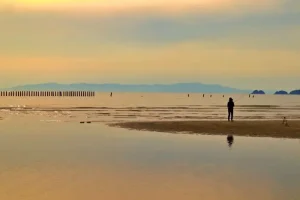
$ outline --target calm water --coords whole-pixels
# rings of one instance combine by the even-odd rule
[[[250,138],[236,137],[233,146],[229,148],[225,137],[215,136],[187,135],[131,131],[115,128],[110,128],[100,123],[89,124],[45,122],[38,121],[34,118],[16,118],[12,120],[0,120],[0,199],[11,200],[62,200],[105,199],[109,200],[172,199],[178,200],[187,199],[191,200],[205,199],[212,200],[223,199],[234,200],[247,199],[270,200],[293,199],[300,199],[300,141],[263,138]]]
[[[227,113],[226,108],[226,104],[229,97],[233,97],[237,106],[235,113],[237,119],[242,120],[248,120],[281,119],[285,116],[289,119],[300,119],[300,96],[264,95],[256,95],[254,98],[244,94],[240,95],[228,95],[212,94],[211,98],[209,93],[203,98],[202,94],[190,94],[189,98],[184,94],[158,94],[148,93],[144,94],[136,93],[115,93],[111,99],[107,93],[97,93],[97,97],[84,98],[37,97],[22,98],[12,97],[0,97],[0,117],[5,118],[11,117],[12,115],[21,116],[33,115],[38,116],[43,120],[77,121],[84,120],[107,122],[113,121],[154,120],[218,120],[226,118]]]
[[[223,136],[187,135],[131,131],[123,129],[107,127],[104,123],[79,124],[79,120],[91,120],[105,122],[131,120],[168,120],[223,119],[226,114],[225,105],[229,96],[215,95],[203,98],[201,94],[191,94],[190,98],[183,94],[114,94],[112,99],[106,94],[98,94],[96,98],[0,98],[0,169],[0,200],[65,200],[102,199],[112,200],[169,199],[177,200],[188,199],[227,200],[254,199],[263,200],[300,199],[300,141],[264,138],[250,138],[236,137],[231,149]],[[250,98],[246,95],[231,95],[237,100],[237,116],[240,120],[247,119],[278,119],[285,115],[294,120],[299,118],[300,98],[296,96],[257,96]]]

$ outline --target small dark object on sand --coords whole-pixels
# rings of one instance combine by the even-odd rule
[[[92,123],[90,122],[92,121],[87,121],[88,124]]]
[[[82,121],[80,123],[82,124],[86,123]]]
[[[282,125],[283,123],[285,126],[289,126],[288,123],[287,119],[286,118],[285,116],[283,119]]]

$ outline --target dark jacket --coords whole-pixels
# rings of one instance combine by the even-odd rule
[[[229,101],[227,105],[228,109],[229,110],[233,110],[234,106],[235,106],[233,101]]]

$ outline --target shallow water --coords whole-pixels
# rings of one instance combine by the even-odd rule
[[[212,136],[141,132],[109,127],[98,123],[89,124],[45,122],[38,121],[33,118],[18,117],[13,120],[0,120],[0,199],[11,200],[64,200],[103,199],[112,200],[169,199],[178,200],[187,199],[191,200],[205,199],[209,200],[226,199],[230,200],[251,199],[265,200],[300,199],[300,140],[235,137],[233,145],[229,148],[225,137],[217,136]]]
[[[23,116],[34,115],[39,117],[43,120],[78,121],[90,120],[91,121],[112,122],[143,120],[143,121],[152,120],[218,120],[226,118],[227,113],[226,106],[229,97],[233,97],[236,103],[235,118],[241,120],[257,120],[280,119],[286,117],[291,120],[300,119],[300,96],[284,95],[256,95],[249,98],[248,94],[229,95],[213,94],[206,94],[204,98],[202,94],[190,94],[189,98],[184,94],[128,93],[114,93],[112,99],[107,93],[97,93],[96,97],[4,97],[0,97],[0,117],[5,119],[15,116]]]

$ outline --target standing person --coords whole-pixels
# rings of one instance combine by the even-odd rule
[[[229,120],[233,121],[233,117],[234,107],[235,106],[232,98],[229,98],[229,101],[227,105],[228,111],[228,121],[231,121]]]
[[[114,96],[113,95],[112,91],[110,94],[110,97]]]

